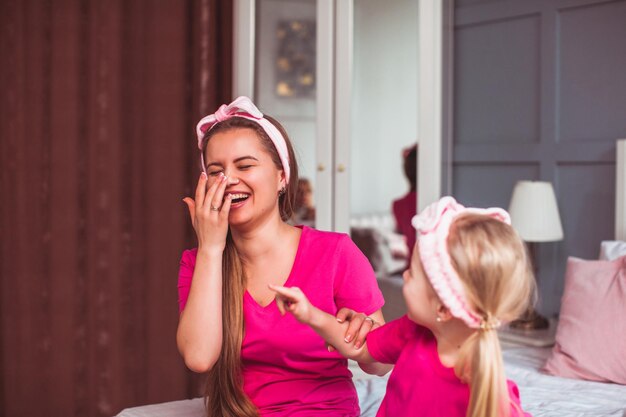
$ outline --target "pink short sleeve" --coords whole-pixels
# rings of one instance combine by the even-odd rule
[[[365,256],[347,235],[341,235],[335,254],[337,257],[337,267],[334,285],[334,297],[337,308],[347,307],[356,311],[370,314],[380,309],[384,304],[384,299],[377,283],[376,277],[371,265]]]
[[[521,406],[519,390],[516,384],[512,380],[507,380],[507,386],[510,402],[511,407],[510,412],[510,417],[532,417],[530,414],[523,411]]]
[[[179,268],[178,283],[178,292],[179,314],[184,310],[190,290],[191,283],[196,261],[197,249],[193,249],[191,250],[185,250],[182,255]]]
[[[394,364],[396,363],[405,345],[418,326],[414,323],[405,315],[382,326],[370,332],[367,336],[366,342],[369,353],[374,359],[381,363]]]

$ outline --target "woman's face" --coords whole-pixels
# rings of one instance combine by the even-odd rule
[[[252,129],[244,128],[236,128],[217,133],[208,141],[205,152],[206,171],[209,178],[209,187],[219,178],[221,172],[229,178],[225,193],[233,196],[229,217],[229,223],[234,226],[253,224],[255,220],[265,219],[273,215],[280,217],[278,209],[278,192],[284,186],[283,171],[276,168],[271,156],[263,146],[258,136]]]

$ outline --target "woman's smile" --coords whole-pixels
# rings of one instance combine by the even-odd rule
[[[234,192],[230,192],[226,193],[226,194],[231,196],[232,200],[231,205],[231,210],[234,210],[239,208],[243,206],[248,200],[251,194],[243,192],[233,191]]]

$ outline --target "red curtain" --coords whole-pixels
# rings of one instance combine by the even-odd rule
[[[182,198],[192,193],[199,171],[193,126],[199,118],[231,98],[232,48],[232,2],[215,0],[8,0],[0,2],[0,155],[1,316],[0,415],[110,416],[129,406],[187,398],[198,395],[199,379],[186,370],[176,349],[177,303],[177,273],[181,250],[194,245],[194,236]]]

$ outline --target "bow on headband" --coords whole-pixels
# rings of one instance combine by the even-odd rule
[[[252,102],[248,97],[240,96],[228,105],[222,104],[215,113],[205,116],[197,125],[196,130],[198,141],[198,147],[202,152],[203,146],[203,140],[206,133],[218,123],[229,119],[233,117],[241,117],[259,124],[267,134],[273,143],[279,155],[285,176],[286,183],[289,183],[290,173],[289,157],[288,150],[285,139],[276,126],[266,119],[260,111]],[[201,154],[203,170],[205,169],[205,164],[203,156]]]
[[[457,202],[450,196],[441,198],[438,202],[433,203],[412,219],[412,226],[417,229],[420,258],[425,272],[431,284],[438,296],[454,317],[461,319],[471,328],[485,328],[484,319],[474,312],[466,297],[462,282],[452,264],[447,244],[447,238],[452,224],[459,215],[471,213],[485,215],[510,224],[510,216],[505,210],[498,208],[481,209],[475,208],[467,208]]]

